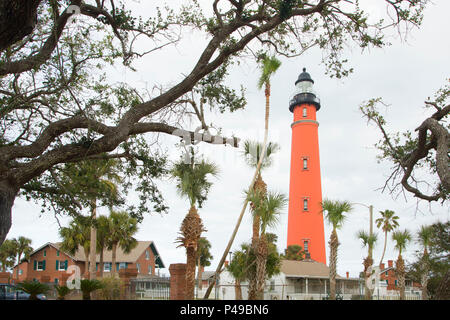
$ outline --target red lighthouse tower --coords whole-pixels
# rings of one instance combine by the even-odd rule
[[[287,245],[300,245],[311,259],[326,264],[326,258],[324,228],[323,215],[321,205],[322,199],[318,136],[318,128],[319,124],[316,119],[316,113],[320,108],[320,101],[314,92],[313,87],[314,82],[304,67],[302,72],[295,83],[296,89],[288,108],[294,115],[294,119],[291,125],[292,131],[292,138],[288,218]]]

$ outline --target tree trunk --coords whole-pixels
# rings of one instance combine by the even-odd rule
[[[329,268],[330,276],[329,274],[330,280],[330,300],[336,300],[336,281],[337,259],[337,251],[339,243],[338,240],[337,234],[335,229],[334,229],[331,234],[329,243],[330,247],[330,264]]]
[[[99,273],[99,277],[102,278],[103,278],[104,264],[104,248],[102,247],[99,254],[100,254],[99,261],[99,269],[100,267]]]
[[[111,271],[111,276],[114,277],[116,272],[116,257],[117,243],[114,243],[112,246],[112,254]]]
[[[381,265],[382,262],[385,254],[387,242],[387,231],[385,231],[385,238],[383,251],[380,261],[379,265]]]
[[[186,248],[187,259],[186,272],[186,288],[185,299],[188,300],[194,300],[195,284],[195,276],[196,254],[196,248],[192,246],[190,246]]]
[[[399,255],[397,262],[397,271],[398,281],[400,296],[400,300],[405,300],[405,269],[404,260],[403,260],[401,255]]]
[[[201,264],[201,258],[199,255],[198,260],[197,266],[198,268],[198,272],[197,276],[198,284],[198,290],[201,290],[202,288],[202,280],[203,266]]]
[[[428,255],[427,248],[425,248],[424,253],[422,259],[423,263],[422,261],[423,266],[422,268],[423,272],[421,278],[422,296],[422,300],[428,300],[428,292],[427,288],[428,282],[428,276],[429,270]]]
[[[241,280],[235,279],[235,300],[242,300],[242,291],[240,281]]]
[[[88,252],[85,248],[84,252],[85,254],[85,263],[84,278],[87,279],[89,278],[87,277],[86,277],[89,273],[89,250]]]
[[[370,265],[371,267],[373,263],[373,259],[369,256],[365,259],[364,260],[364,267],[365,285],[365,300],[372,300],[372,293],[371,289],[367,286],[367,280],[371,275],[372,274],[368,271],[371,270]]]
[[[264,297],[264,293],[266,273],[266,267],[268,251],[268,247],[266,238],[264,233],[262,234],[259,241],[258,246],[258,250],[256,260],[256,268],[257,288],[257,292],[256,296],[258,300],[262,300]]]
[[[90,263],[89,270],[89,279],[94,280],[92,279],[96,279],[96,264],[97,234],[97,230],[95,226],[96,214],[96,201],[94,200],[92,204],[92,208],[91,215],[92,223],[90,233],[90,255],[89,259]]]
[[[11,217],[12,207],[14,203],[15,198],[18,194],[18,190],[19,189],[15,188],[6,181],[0,181],[0,245],[3,243],[11,227],[11,223],[12,219]]]
[[[0,0],[0,50],[3,50],[32,33],[37,21],[37,9],[42,0],[28,0],[24,1],[10,0]]]

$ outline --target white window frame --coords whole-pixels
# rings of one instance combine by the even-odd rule
[[[150,253],[148,249],[145,251],[145,258],[146,260],[150,260]]]
[[[44,260],[40,261],[37,261],[36,267],[36,271],[44,271],[43,267],[44,263]],[[40,266],[41,263],[41,268]]]
[[[111,272],[112,263],[108,262],[104,262],[103,268],[104,270],[102,271],[107,272]]]
[[[152,275],[153,273],[153,268],[150,264],[148,267],[148,274]]]

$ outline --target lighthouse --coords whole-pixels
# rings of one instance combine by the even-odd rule
[[[288,216],[287,245],[300,245],[306,253],[307,258],[326,264],[326,257],[324,227],[323,214],[321,205],[322,199],[318,136],[318,130],[319,124],[316,118],[316,113],[321,107],[319,98],[317,97],[313,88],[314,81],[304,67],[295,83],[295,90],[289,103],[289,109],[293,114],[293,121],[291,125],[292,135]]]

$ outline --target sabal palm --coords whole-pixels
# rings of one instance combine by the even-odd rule
[[[322,203],[322,208],[325,215],[326,219],[332,226],[332,230],[329,243],[330,249],[330,263],[329,267],[330,271],[330,299],[335,301],[336,297],[336,284],[337,262],[338,250],[339,242],[336,230],[341,228],[345,220],[345,213],[348,213],[352,211],[352,206],[350,202],[346,201],[333,200],[325,199]]]
[[[16,250],[15,243],[13,240],[7,239],[0,246],[0,262],[2,266],[2,272],[6,272],[7,268],[14,266],[14,262],[16,254]]]
[[[214,163],[203,160],[199,163],[185,163],[182,159],[175,163],[171,171],[171,176],[177,181],[176,188],[181,197],[185,197],[189,200],[190,206],[188,213],[183,220],[180,230],[180,236],[177,240],[180,242],[180,246],[186,247],[187,264],[186,269],[186,299],[194,299],[195,283],[195,269],[196,263],[198,242],[204,229],[202,221],[197,211],[196,204],[200,209],[206,199],[212,184],[208,179],[209,176],[217,176],[219,171],[217,167]]]
[[[382,217],[375,220],[377,227],[382,229],[382,230],[385,234],[385,238],[383,252],[380,261],[380,266],[383,261],[384,255],[385,255],[388,237],[388,233],[392,231],[398,227],[399,225],[398,221],[399,217],[395,215],[395,212],[391,210],[387,210],[383,211],[379,211],[382,216]]]
[[[198,289],[201,290],[202,288],[202,278],[203,268],[210,265],[213,258],[210,251],[211,247],[211,243],[205,237],[201,237],[198,242],[197,255],[197,267],[198,271],[197,273]]]
[[[368,256],[364,259],[363,263],[364,267],[365,285],[365,299],[367,300],[371,300],[372,296],[372,291],[368,288],[367,284],[367,280],[370,276],[369,269],[370,271],[369,267],[373,265],[372,249],[377,240],[377,236],[376,234],[372,234],[372,235],[367,232],[363,230],[362,230],[357,233],[357,238],[361,240],[362,240],[363,246],[364,247],[368,246]]]
[[[409,231],[405,229],[404,231],[397,230],[392,233],[392,240],[395,241],[395,249],[397,249],[399,253],[396,264],[396,271],[398,278],[399,287],[400,293],[400,300],[405,300],[405,266],[404,261],[402,257],[402,252],[406,247],[408,243],[413,239]]]
[[[26,259],[34,249],[31,247],[32,240],[28,238],[21,236],[18,238],[12,240],[15,242],[15,246],[17,258],[17,261],[18,265],[21,261],[22,257],[22,255],[24,255]],[[17,268],[17,272],[16,276],[18,280],[19,271],[19,268]]]
[[[242,300],[242,293],[241,282],[245,281],[247,277],[248,265],[248,253],[250,246],[245,244],[241,245],[241,250],[235,251],[229,264],[226,268],[229,273],[231,274],[235,281],[235,300]]]
[[[260,219],[260,236],[257,242],[257,246],[251,248],[256,256],[256,284],[249,283],[249,300],[262,299],[266,274],[266,266],[268,254],[268,240],[266,236],[266,232],[267,228],[275,226],[278,223],[280,215],[287,202],[287,198],[283,194],[272,192],[267,192],[267,194],[257,190],[252,190],[248,195],[249,200],[254,204],[252,211],[253,215],[258,215]]]
[[[100,278],[103,277],[104,263],[104,251],[109,241],[110,227],[110,225],[108,217],[104,216],[99,216],[96,220],[96,229],[97,241],[96,246],[97,246],[96,250],[99,254],[99,272]]]
[[[117,248],[119,247],[126,253],[128,253],[137,246],[137,240],[133,236],[138,230],[137,224],[138,224],[137,220],[129,215],[127,212],[121,211],[111,211],[108,219],[109,223],[108,249],[112,250],[111,275],[115,277],[116,267],[116,258]]]
[[[90,247],[90,230],[92,221],[89,217],[79,216],[76,217],[70,222],[68,227],[64,227],[60,229],[59,234],[62,239],[61,248],[63,251],[67,251],[70,255],[75,255],[80,245],[83,248],[85,256],[85,272],[88,272],[89,255]]]
[[[21,290],[29,294],[29,300],[38,300],[38,295],[47,293],[50,289],[51,288],[47,285],[34,280],[32,281],[24,281],[20,283],[19,283],[17,287]]]
[[[428,284],[428,275],[430,266],[429,265],[429,257],[428,248],[432,240],[434,232],[432,226],[421,226],[421,227],[417,234],[419,243],[424,249],[422,257],[422,264],[421,268],[422,274],[421,278],[422,294],[422,300],[428,300],[428,292],[427,288]]]

